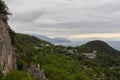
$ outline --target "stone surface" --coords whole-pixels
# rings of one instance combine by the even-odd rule
[[[8,30],[9,26],[7,22],[7,18],[8,20],[7,16],[3,15],[0,15],[0,69],[5,75],[9,70],[13,69],[13,68],[15,64],[14,61],[15,63],[14,57],[13,59],[14,51],[13,46],[12,46],[10,37],[9,32]]]
[[[8,72],[13,69],[16,69],[17,65],[16,67],[16,59],[18,55],[15,51],[16,50],[18,49],[15,49],[15,47],[13,47],[11,40],[12,40],[10,36],[9,31],[10,28],[7,21],[8,20],[7,16],[3,15],[0,15],[0,69],[3,73],[4,75]],[[32,75],[34,77],[38,80],[47,80],[45,77],[44,73],[42,69],[38,68],[33,64],[31,64],[27,67],[26,67],[25,71]]]
[[[32,62],[26,69],[27,72],[32,76],[38,80],[49,80],[45,77],[43,69],[41,69],[38,67],[36,67]]]

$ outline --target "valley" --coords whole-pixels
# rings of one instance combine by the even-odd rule
[[[104,42],[100,41],[92,41],[85,44],[81,46],[75,47],[74,47],[54,46],[54,45],[43,41],[33,37],[33,36],[26,35],[20,34],[16,34],[16,41],[19,52],[21,56],[17,61],[19,62],[19,60],[25,63],[23,64],[17,64],[19,68],[17,69],[23,70],[24,67],[32,62],[36,64],[36,67],[39,63],[40,64],[40,68],[43,69],[46,77],[51,80],[90,80],[97,80],[101,79],[102,80],[119,79],[119,68],[120,64],[119,65],[120,57],[120,52],[114,49]],[[92,58],[86,57],[85,58],[84,53],[90,53],[96,50],[96,54],[95,52],[96,57]],[[37,49],[35,48],[33,47],[37,47]],[[118,71],[116,71],[117,69]],[[46,45],[47,44],[47,47]],[[48,45],[49,44],[49,47]]]
[[[97,5],[87,8],[85,4],[81,6],[80,4],[75,4],[73,0],[67,0],[65,3],[64,0],[48,1],[47,0],[39,2],[39,0],[35,1],[31,0],[27,1],[28,0],[13,0],[11,7],[12,11],[18,15],[12,16],[9,9],[3,0],[0,0],[0,80],[120,80],[120,46],[119,37],[120,33],[115,33],[115,31],[119,30],[119,26],[115,28],[118,24],[112,24],[109,22],[109,26],[105,20],[112,19],[107,13],[107,19],[102,19],[102,16],[98,14],[94,15],[95,12],[91,12],[92,10],[96,10],[103,13],[105,14],[110,9],[106,10],[102,9],[100,10],[96,8],[99,2],[99,0],[97,4],[93,1],[89,1],[87,0],[83,2],[82,0],[77,2],[90,4],[93,3]],[[74,7],[77,13],[80,15],[78,11],[78,7],[73,5],[77,5],[83,7],[84,7],[86,15],[84,15],[84,10],[82,11],[82,15],[81,17],[77,15],[73,16],[74,11],[73,8]],[[108,6],[108,1],[101,1],[103,6],[107,8],[104,4]],[[13,28],[18,30],[18,32],[13,30],[9,25],[9,23],[12,23]],[[37,33],[43,33],[46,35],[53,37],[51,38],[42,35],[38,35]],[[77,39],[79,41],[74,41],[67,39],[66,40],[67,36],[73,39]],[[94,40],[79,40],[79,39],[90,38],[92,39],[94,36]],[[25,33],[32,33],[33,30],[37,34],[22,34]],[[77,21],[78,17],[82,18],[82,22]],[[9,16],[13,18],[8,23]],[[43,5],[45,8],[45,12],[42,8]],[[104,39],[108,39],[110,41],[104,41]],[[54,37],[58,35],[63,37]],[[12,1],[5,0],[9,3]],[[55,7],[58,7],[57,11],[56,11]],[[93,19],[96,15],[97,19]],[[56,13],[61,13],[61,16]],[[84,22],[85,19],[82,17],[86,18],[86,22]],[[104,29],[109,29],[108,32]],[[103,41],[98,39],[103,38]],[[88,19],[87,17],[89,12],[89,17]],[[37,2],[38,4],[32,5]],[[72,16],[70,16],[72,10]],[[99,17],[100,21],[99,23],[98,17]],[[108,33],[113,31],[114,33]],[[119,40],[117,41],[111,41],[113,40]],[[114,1],[109,4],[111,5]],[[113,15],[112,17],[116,19]],[[39,4],[42,2],[42,5]],[[14,8],[12,4],[15,6]],[[91,9],[91,7],[95,7]],[[110,25],[112,25],[111,27],[110,29]],[[90,14],[89,10],[90,8]],[[55,5],[58,4],[60,5]],[[20,34],[19,32],[20,29]]]

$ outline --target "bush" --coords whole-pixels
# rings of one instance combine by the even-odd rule
[[[19,70],[22,70],[27,64],[24,60],[20,59],[18,60],[17,61],[17,66]]]
[[[1,70],[0,71],[0,80],[2,80],[3,76],[3,74]]]
[[[3,79],[4,80],[35,80],[35,79],[31,77],[28,73],[21,71],[13,70],[9,72]]]

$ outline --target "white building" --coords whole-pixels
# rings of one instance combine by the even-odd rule
[[[36,47],[38,46],[34,47],[36,49],[40,49],[40,47]]]
[[[93,51],[92,53],[83,53],[84,56],[91,59],[94,59],[96,56],[97,51]]]
[[[68,49],[67,54],[74,54],[74,51],[73,50],[69,50]]]

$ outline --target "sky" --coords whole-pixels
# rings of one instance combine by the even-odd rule
[[[44,35],[50,37],[60,37],[67,38],[73,40],[92,39],[112,40],[120,40],[120,0],[5,0],[9,8],[9,10],[12,14],[13,15],[9,16],[9,24],[12,28],[14,30],[17,32],[22,33],[33,34],[37,34]]]

